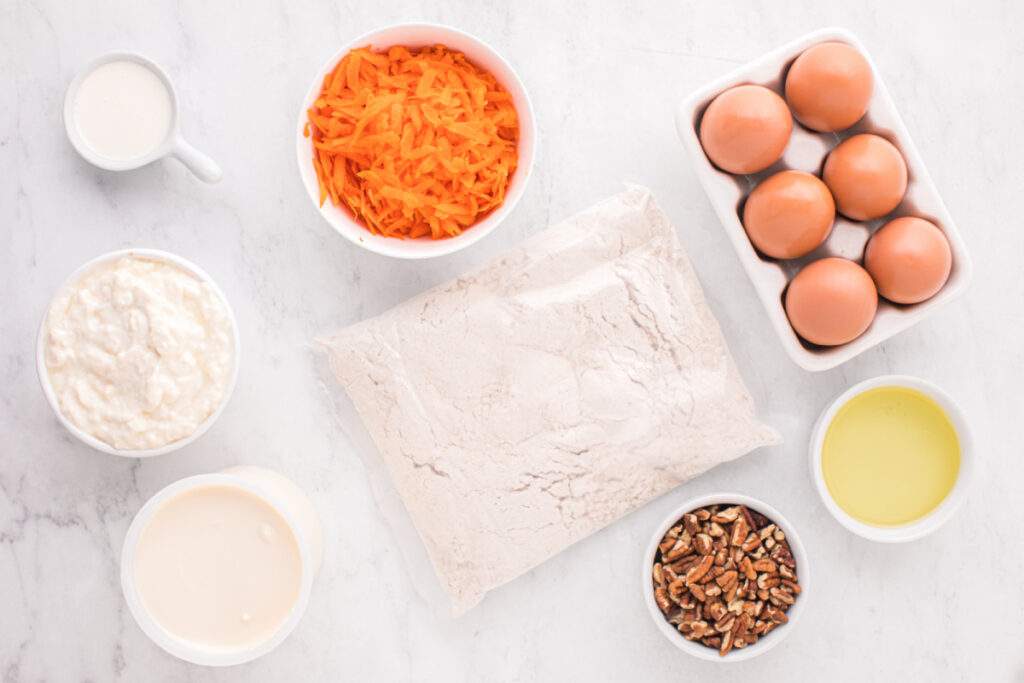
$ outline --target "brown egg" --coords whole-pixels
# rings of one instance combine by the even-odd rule
[[[700,125],[699,136],[704,151],[714,164],[725,171],[736,174],[756,173],[770,166],[782,156],[792,131],[792,116],[783,99],[773,91],[758,85],[741,85],[729,89],[718,95],[705,110]]]
[[[865,266],[875,282],[881,296],[894,302],[904,304],[914,304],[929,299],[941,289],[950,274],[952,262],[951,248],[943,232],[933,223],[917,217],[900,217],[887,223],[872,236],[865,251]]]
[[[786,99],[795,117],[805,126],[813,130],[827,132],[843,130],[850,127],[863,117],[868,108],[873,88],[873,77],[869,64],[857,49],[847,44],[833,41],[821,43],[806,50],[793,63],[786,77],[785,88]]]
[[[847,139],[837,146],[828,156],[824,167],[823,178],[833,195],[839,212],[853,220],[867,220],[883,216],[896,208],[904,196],[907,185],[907,169],[904,159],[894,145],[884,138],[870,134],[860,134]]]
[[[812,251],[823,243],[830,233],[835,215],[835,205],[829,190],[818,177],[802,171],[786,170],[775,174],[764,180],[750,193],[743,210],[743,224],[749,238],[760,251],[769,256],[782,259],[798,258]]]
[[[802,338],[814,344],[829,346],[847,343],[861,335],[870,325],[876,313],[878,297],[874,283],[868,273],[855,262],[835,257],[829,257],[812,262],[801,270],[790,283],[785,296],[785,308],[791,325]]]

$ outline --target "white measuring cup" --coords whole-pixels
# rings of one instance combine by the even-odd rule
[[[122,171],[135,169],[167,156],[176,158],[201,180],[208,183],[218,182],[222,176],[222,170],[214,160],[188,143],[180,134],[178,98],[170,78],[157,64],[137,53],[128,51],[115,51],[101,55],[87,64],[72,81],[68,87],[64,101],[63,116],[67,135],[74,148],[83,158],[97,167],[112,171]],[[171,122],[165,139],[149,151],[139,156],[126,159],[109,157],[99,153],[88,144],[78,128],[75,115],[75,104],[82,82],[99,67],[115,61],[131,61],[146,68],[163,83],[171,100],[172,114]]]

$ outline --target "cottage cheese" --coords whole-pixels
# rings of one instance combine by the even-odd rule
[[[49,380],[62,415],[78,428],[117,449],[138,450],[159,448],[192,435],[225,399],[234,369],[235,339],[227,305],[211,285],[175,263],[154,257],[131,255],[97,265],[61,291],[51,305],[45,325],[45,364]]]

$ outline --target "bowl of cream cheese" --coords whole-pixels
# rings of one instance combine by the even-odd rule
[[[149,457],[177,450],[197,439],[216,421],[229,399],[238,376],[239,340],[236,321],[224,294],[209,276],[196,265],[171,253],[150,249],[125,249],[101,255],[78,268],[63,284],[51,302],[41,324],[37,342],[37,369],[44,394],[60,422],[77,438],[98,451],[128,457]]]

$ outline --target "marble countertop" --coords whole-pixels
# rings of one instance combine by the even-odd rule
[[[0,593],[0,673],[5,681],[678,680],[696,676],[727,680],[1024,680],[1024,565],[1020,388],[1024,379],[1024,241],[1019,208],[1024,178],[1024,124],[1018,108],[1024,87],[1024,5],[1015,2],[573,3],[422,2],[77,2],[9,0],[0,5]],[[377,313],[504,251],[532,233],[619,190],[625,180],[649,185],[677,227],[764,419],[782,431],[786,443],[719,467],[604,530],[501,589],[459,620],[444,619],[420,595],[402,549],[409,534],[388,524],[374,453],[359,422],[337,404],[312,337]],[[833,371],[810,375],[787,359],[672,129],[673,104],[696,87],[806,31],[840,24],[858,34],[872,54],[974,258],[977,276],[968,294],[921,324]],[[295,169],[293,126],[311,74],[348,39],[378,25],[420,19],[449,23],[488,39],[516,66],[532,95],[540,132],[539,158],[524,199],[506,223],[485,241],[455,255],[424,262],[400,262],[361,251],[331,231],[305,196]],[[49,299],[66,274],[94,255],[130,245],[171,250],[201,265],[222,285],[238,317],[244,351],[235,397],[211,432],[179,453],[141,462],[93,453],[60,428],[39,389],[34,364],[35,333]],[[224,670],[203,669],[175,660],[147,640],[126,611],[118,583],[119,550],[132,515],[149,496],[177,478],[240,463],[278,468],[307,490],[324,520],[327,551],[309,610],[295,632],[275,653],[253,663]],[[723,489],[747,493],[776,505],[799,530],[815,568],[815,596],[791,637],[763,658],[730,667],[698,661],[674,649],[651,625],[636,581],[638,559],[654,525],[683,498]],[[853,382],[883,373],[915,374],[941,385],[964,405],[976,430],[980,473],[968,501],[949,525],[922,541],[896,546],[873,544],[847,533],[821,506],[807,471],[806,446],[813,420],[828,400]],[[226,176],[218,186],[203,185],[173,160],[121,175],[98,171],[72,152],[59,118],[64,88],[81,65],[101,52],[120,47],[142,51],[166,67],[178,87],[185,136],[221,162]]]

